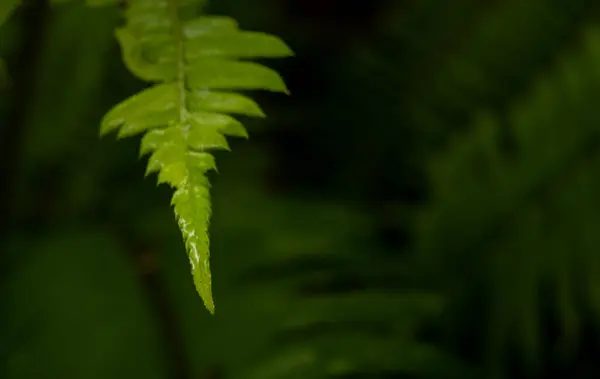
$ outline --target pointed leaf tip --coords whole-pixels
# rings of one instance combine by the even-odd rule
[[[102,138],[114,131],[117,130],[120,125],[121,124],[116,124],[116,125],[108,120],[105,116],[101,122],[101,123],[99,131],[99,138]]]
[[[204,300],[204,302],[205,306],[210,313],[210,314],[214,316],[215,312],[215,308],[214,303],[211,296],[211,299],[210,297],[209,301]]]

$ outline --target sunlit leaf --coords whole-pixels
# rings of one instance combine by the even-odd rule
[[[218,92],[213,89],[260,89],[287,93],[287,89],[280,76],[274,71],[256,63],[236,61],[237,58],[262,57],[284,57],[292,55],[291,50],[277,37],[255,32],[240,32],[236,22],[231,18],[202,16],[185,22],[179,18],[177,10],[180,6],[200,2],[171,0],[157,2],[135,0],[130,2],[126,12],[127,24],[117,31],[125,64],[134,75],[144,80],[160,83],[133,96],[114,107],[104,118],[100,130],[101,136],[117,129],[119,138],[146,132],[140,147],[140,155],[151,153],[145,175],[158,172],[158,183],[168,183],[174,190],[172,203],[180,229],[183,235],[196,288],[210,313],[214,312],[209,257],[209,243],[208,230],[211,209],[207,171],[217,169],[209,150],[230,150],[225,136],[247,137],[247,132],[241,123],[226,113],[263,117],[263,112],[255,102],[244,96],[226,92]]]

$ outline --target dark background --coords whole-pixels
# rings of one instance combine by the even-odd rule
[[[156,185],[155,177],[143,178],[146,159],[137,159],[139,139],[98,138],[99,119],[115,104],[145,87],[124,68],[113,30],[121,22],[119,7],[89,8],[75,1],[53,6],[42,0],[29,0],[0,28],[0,53],[7,66],[0,91],[0,378],[142,378],[146,379],[285,378],[598,378],[600,321],[600,2],[588,0],[350,0],[212,0],[209,12],[235,17],[243,28],[280,35],[297,52],[294,58],[267,62],[284,76],[293,96],[258,93],[254,96],[269,116],[266,120],[245,120],[251,140],[231,140],[232,153],[216,153],[220,174],[213,174],[212,263],[216,315],[210,317],[194,289],[185,250],[169,204],[170,188]]]

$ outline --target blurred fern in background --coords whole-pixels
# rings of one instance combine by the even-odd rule
[[[60,378],[329,378],[598,378],[600,320],[598,170],[600,67],[599,4],[587,0],[405,1],[211,0],[208,13],[232,16],[244,29],[267,30],[281,37],[294,48],[297,58],[269,65],[281,72],[294,96],[288,99],[262,93],[257,98],[270,118],[246,123],[251,140],[230,142],[236,154],[217,154],[221,175],[214,175],[212,236],[214,296],[220,304],[216,317],[209,316],[195,293],[179,232],[169,210],[169,190],[142,179],[145,163],[137,158],[139,140],[131,139],[118,144],[97,138],[97,128],[107,108],[145,87],[126,71],[114,33],[123,12],[118,5],[95,8],[74,0],[60,4],[25,0],[0,29],[0,49],[10,80],[0,87],[0,169],[2,173],[0,260],[0,376],[8,378],[53,377]]]

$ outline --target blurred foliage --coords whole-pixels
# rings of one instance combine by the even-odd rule
[[[582,312],[589,311],[593,319],[600,320],[598,290],[600,286],[596,254],[598,221],[595,194],[598,189],[596,170],[600,116],[593,111],[600,86],[600,32],[595,28],[587,28],[577,52],[558,62],[555,68],[535,81],[531,89],[521,95],[508,110],[504,119],[489,113],[482,113],[474,119],[469,133],[456,137],[447,150],[434,160],[431,169],[433,200],[429,212],[423,213],[419,227],[420,250],[429,262],[444,268],[438,273],[451,278],[448,288],[482,282],[490,295],[491,318],[489,343],[492,350],[491,357],[498,358],[506,343],[513,342],[530,361],[537,361],[541,348],[539,324],[540,301],[539,294],[543,288],[551,300],[549,304],[557,313],[561,330],[560,338],[552,348],[569,354],[575,346]],[[470,276],[467,284],[465,275]]]
[[[140,282],[131,273],[131,265],[118,241],[106,234],[78,229],[58,230],[35,242],[28,242],[25,236],[14,237],[7,253],[22,256],[24,252],[35,251],[35,257],[18,258],[16,267],[2,280],[11,285],[3,287],[2,295],[7,312],[2,313],[1,332],[3,338],[4,378],[31,378],[49,375],[53,377],[78,378],[132,377],[165,378],[164,346],[156,332],[156,325],[143,298]],[[137,352],[133,357],[129,352],[133,347]],[[122,341],[133,341],[129,345]],[[57,354],[57,344],[61,348]]]
[[[5,22],[10,16],[14,10],[15,10],[19,3],[19,0],[4,0],[0,5],[0,25],[4,24]]]
[[[0,85],[3,86],[6,84],[7,80],[7,74],[5,65],[4,61],[0,60]]]
[[[125,70],[113,30],[121,23],[120,7],[89,8],[79,0],[51,6],[43,0],[30,0],[0,28],[0,56],[4,57],[10,80],[0,91],[0,169],[2,173],[0,259],[0,378],[116,378],[290,378],[295,377],[410,378],[598,378],[600,299],[598,240],[598,92],[600,88],[600,34],[597,2],[589,0],[400,1],[276,0],[212,0],[209,12],[235,17],[244,29],[267,31],[281,36],[296,51],[296,59],[273,64],[290,86],[292,98],[259,94],[269,119],[247,122],[251,141],[232,141],[233,154],[218,153],[220,175],[213,174],[212,258],[214,291],[220,307],[214,318],[207,314],[192,285],[180,235],[168,205],[170,191],[142,178],[145,164],[137,159],[139,141],[98,140],[97,129],[103,115],[113,105],[145,87]]]
[[[0,27],[2,26],[16,8],[18,4],[18,0],[4,0],[0,5]],[[0,88],[6,84],[7,78],[7,74],[4,61],[0,58]]]

